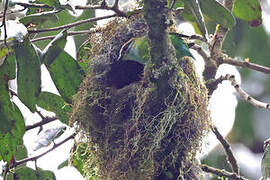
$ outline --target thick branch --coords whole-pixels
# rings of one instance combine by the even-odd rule
[[[161,67],[163,62],[165,62],[168,57],[168,43],[169,45],[166,20],[168,13],[166,9],[167,1],[165,0],[145,0],[144,5],[144,16],[149,27],[148,38],[149,36],[150,51],[151,61],[155,64],[156,68],[160,68]]]

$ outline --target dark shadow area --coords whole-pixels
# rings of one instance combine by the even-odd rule
[[[107,77],[109,85],[118,88],[116,89],[120,89],[132,83],[140,81],[142,79],[144,70],[144,65],[135,61],[129,60],[120,60],[110,66],[111,68],[111,70],[107,73]]]

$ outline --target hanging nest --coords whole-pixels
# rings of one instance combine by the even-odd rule
[[[144,65],[134,61],[119,59],[122,46],[133,37],[147,36],[147,26],[142,17],[138,16],[127,20],[117,19],[108,24],[103,33],[92,37],[92,56],[87,77],[83,81],[79,91],[74,98],[74,106],[70,121],[71,125],[76,124],[78,131],[84,134],[84,152],[87,156],[84,160],[84,172],[87,178],[106,179],[168,179],[177,177],[187,179],[194,179],[191,169],[195,167],[194,158],[196,152],[200,149],[202,137],[207,133],[210,125],[209,113],[207,109],[208,103],[207,90],[203,83],[197,78],[193,64],[193,59],[185,57],[175,62],[169,62],[156,72],[151,71],[151,61]],[[151,77],[156,75],[168,78],[168,86],[165,93],[151,81]],[[170,48],[172,54],[175,54],[174,48]],[[76,156],[76,149],[72,155]]]

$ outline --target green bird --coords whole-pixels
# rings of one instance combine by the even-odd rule
[[[265,141],[264,142],[264,152],[261,164],[261,168],[262,174],[263,175],[262,180],[265,180],[270,179],[270,138],[269,138]]]

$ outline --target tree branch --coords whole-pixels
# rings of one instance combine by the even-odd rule
[[[249,68],[253,70],[254,70],[268,74],[270,74],[270,68],[268,67],[256,64],[244,61],[239,61],[229,57],[228,58],[225,54],[222,59],[222,63],[230,64],[233,65],[245,68]]]
[[[196,44],[195,43],[192,47],[191,45],[191,49],[193,49],[197,51],[203,58],[205,62],[209,61],[209,57],[210,58],[208,54],[202,49],[202,47]]]
[[[172,2],[170,6],[171,11],[172,10],[176,2],[176,0],[172,0]]]
[[[241,89],[240,85],[236,82],[235,77],[234,75],[226,75],[225,77],[230,81],[232,85],[243,99],[247,100],[246,101],[254,106],[259,108],[270,109],[270,105],[269,103],[265,103],[257,100],[252,97],[247,93],[243,90]]]
[[[5,164],[5,167],[3,175],[3,180],[6,180],[8,172],[9,172],[9,168],[10,168],[8,164]]]
[[[118,15],[116,14],[112,14],[114,15],[109,15],[101,17],[96,17],[83,20],[68,24],[56,27],[44,29],[34,30],[29,30],[28,32],[29,34],[34,33],[46,32],[51,31],[56,31],[64,29],[69,29],[69,28],[77,26],[83,24],[87,23],[101,20],[106,19],[113,18],[111,17],[115,17]]]
[[[208,90],[208,92],[209,98],[217,88],[219,84],[221,84],[223,81],[228,79],[229,78],[225,76],[230,76],[228,75],[224,76],[221,76],[217,79],[209,80],[206,82],[206,86]]]
[[[204,164],[201,164],[201,168],[204,172],[211,173],[216,175],[221,176],[234,180],[249,180],[246,178],[241,176],[236,174],[237,173],[231,173],[225,170],[217,169]]]
[[[211,57],[216,58],[216,56],[218,56],[222,49],[224,39],[226,38],[227,33],[229,29],[224,27],[220,25],[218,25],[214,34],[214,36],[211,42],[210,47]],[[228,9],[230,11],[232,11],[233,6],[234,2],[234,0],[225,0],[224,3],[224,7]]]
[[[203,73],[204,78],[207,82],[210,79],[214,79],[219,65],[219,59],[221,55],[222,51],[223,42],[226,37],[227,33],[229,29],[220,25],[217,25],[217,27],[213,37],[210,43],[210,48],[209,46],[210,54],[211,58],[205,64],[205,69]],[[224,3],[225,8],[226,8],[230,11],[232,11],[234,0],[226,0]]]
[[[43,120],[39,122],[32,125],[30,125],[26,126],[26,131],[30,130],[43,125],[56,120],[58,119],[55,117],[46,117],[41,119]]]
[[[70,36],[80,35],[87,34],[91,34],[99,32],[100,32],[104,29],[101,27],[96,27],[98,28],[93,28],[89,30],[75,31],[71,31],[67,32],[67,35]],[[55,36],[47,36],[38,38],[36,38],[29,41],[34,42],[45,40],[51,40],[55,38]]]
[[[234,157],[231,147],[224,137],[221,135],[217,128],[218,127],[212,126],[211,125],[211,129],[212,131],[215,135],[222,145],[225,151],[227,156],[227,160],[228,160],[231,167],[234,173],[238,174],[239,176],[240,172],[239,166],[238,164],[235,157]]]
[[[53,147],[47,151],[39,155],[32,157],[17,161],[14,162],[11,166],[11,168],[14,168],[29,161],[35,161],[41,157],[52,151],[61,145],[69,140],[74,138],[76,134],[74,133],[73,133],[62,141],[58,143],[55,143]]]
[[[111,10],[115,12],[119,17],[126,17],[126,14],[119,9],[118,2],[120,0],[116,0],[113,6],[111,7],[107,5],[106,1],[104,1],[99,5],[87,5],[83,6],[81,5],[77,5],[73,8],[75,9],[80,10],[93,10],[98,9]],[[15,4],[22,6],[26,8],[34,8],[49,9],[54,8],[45,4],[31,3],[25,3],[19,2]]]
[[[38,8],[47,9],[51,9],[54,7],[51,7],[45,4],[31,3],[20,2],[16,2],[16,4],[22,6],[26,8]]]

